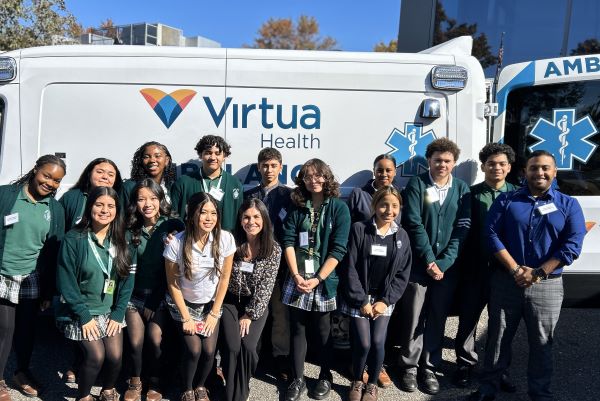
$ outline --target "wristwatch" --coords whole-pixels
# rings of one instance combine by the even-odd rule
[[[544,279],[546,279],[548,275],[546,273],[541,267],[534,269],[532,273],[533,279],[533,283],[538,283]]]

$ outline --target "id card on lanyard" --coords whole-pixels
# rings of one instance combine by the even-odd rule
[[[114,294],[116,284],[115,280],[111,279],[112,266],[112,262],[113,258],[110,250],[109,249],[108,256],[108,264],[105,264],[101,258],[98,252],[95,244],[91,237],[91,233],[88,233],[88,243],[96,260],[102,271],[106,274],[108,278],[104,282],[103,293],[110,295]]]
[[[222,172],[216,187],[211,187],[209,182],[208,187],[205,181],[205,179],[202,172],[202,168],[201,167],[200,172],[201,180],[203,187],[204,192],[209,194],[214,197],[217,201],[221,201],[224,195],[224,191],[220,188],[223,175]]]
[[[323,209],[325,203],[322,203],[315,215],[313,208],[311,208],[309,212],[310,213],[311,227],[308,233],[308,259],[305,260],[305,274],[315,274],[314,255],[314,250],[316,246],[316,238],[318,227]]]

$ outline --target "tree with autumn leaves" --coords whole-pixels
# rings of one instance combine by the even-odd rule
[[[305,50],[337,50],[337,41],[333,38],[329,36],[319,37],[319,25],[316,19],[313,17],[302,15],[298,19],[297,23],[294,23],[291,18],[281,18],[277,19],[271,18],[261,26],[258,32],[258,36],[254,39],[254,43],[245,47],[264,49],[282,49]]]

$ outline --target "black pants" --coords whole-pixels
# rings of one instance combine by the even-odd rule
[[[17,372],[28,370],[33,350],[35,335],[35,326],[37,319],[39,308],[39,300],[33,299],[28,299],[20,300],[18,304],[14,304],[4,299],[0,299],[0,372],[3,376],[13,343],[17,359]]]
[[[317,349],[317,353],[321,370],[319,378],[323,378],[331,380],[331,374],[330,370],[332,353],[331,324],[331,319],[330,312],[307,311],[294,307],[289,307],[291,330],[291,353],[293,362],[292,371],[294,379],[304,378],[304,363],[306,358],[307,348],[307,337],[306,328],[309,326],[318,333]]]
[[[366,364],[368,367],[369,383],[376,384],[382,367],[385,355],[385,344],[388,324],[390,320],[390,316],[381,316],[374,320],[357,317],[351,317],[350,319],[352,346],[352,381],[358,381],[362,380],[362,375]]]
[[[259,358],[257,347],[268,316],[268,310],[258,319],[251,322],[248,334],[241,339],[240,334],[239,320],[245,313],[245,307],[250,299],[243,296],[239,302],[237,297],[227,295],[223,305],[223,314],[221,320],[221,333],[226,349],[222,357],[222,362],[226,379],[226,401],[247,401],[250,390],[249,384],[258,364]]]

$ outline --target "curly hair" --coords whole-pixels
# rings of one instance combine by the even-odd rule
[[[231,153],[231,149],[230,145],[226,142],[224,138],[214,135],[204,135],[199,141],[194,148],[199,156],[201,156],[203,151],[210,150],[214,146],[218,148],[224,155],[225,157],[229,157]]]
[[[324,179],[323,188],[323,194],[325,198],[340,197],[340,185],[336,180],[329,166],[322,160],[315,158],[307,161],[301,168],[295,180],[296,188],[292,191],[291,198],[293,203],[297,206],[305,206],[307,200],[311,198],[311,193],[307,190],[304,178],[307,172],[308,168],[313,168],[317,174],[322,175]]]
[[[145,143],[136,150],[132,158],[130,179],[136,181],[140,181],[146,178],[150,178],[145,168],[143,161],[145,149],[151,146],[155,146],[161,149],[169,159],[162,174],[162,179],[168,189],[176,179],[176,167],[172,161],[172,157],[167,147],[159,142],[154,141],[150,141]]]
[[[91,231],[92,227],[92,220],[91,211],[97,199],[105,195],[111,197],[115,202],[115,218],[110,224],[110,241],[116,252],[113,262],[119,276],[124,277],[129,275],[130,256],[125,236],[124,224],[119,197],[114,188],[102,186],[92,188],[89,194],[81,221],[73,228],[81,232]]]
[[[192,280],[192,268],[193,262],[192,247],[200,233],[198,225],[199,218],[205,204],[212,203],[216,210],[217,214],[217,223],[212,231],[213,239],[211,251],[211,255],[214,259],[214,269],[219,276],[222,270],[219,266],[220,253],[221,223],[221,218],[216,199],[207,193],[200,192],[193,195],[188,201],[186,207],[188,211],[185,220],[185,232],[183,248],[183,259],[184,275],[187,280]]]
[[[444,152],[449,152],[454,156],[454,161],[458,160],[460,154],[460,150],[456,144],[449,139],[445,138],[439,138],[434,140],[427,146],[425,155],[426,159],[430,159],[435,152],[446,153]]]
[[[127,229],[131,231],[132,235],[132,243],[136,248],[141,242],[141,235],[144,224],[144,219],[138,208],[137,203],[138,194],[141,189],[146,188],[156,196],[159,200],[159,216],[164,216],[171,217],[171,205],[166,200],[164,189],[151,178],[145,178],[137,183],[133,190],[130,199],[129,205],[127,205]]]
[[[66,165],[64,161],[59,157],[54,155],[48,154],[38,158],[33,168],[28,172],[17,179],[12,183],[13,185],[20,186],[25,184],[29,184],[39,169],[48,164],[52,164],[57,165],[62,168],[64,173],[66,174]],[[55,197],[57,189],[50,194],[51,197]]]
[[[91,189],[91,178],[92,172],[95,166],[102,163],[107,163],[111,165],[115,170],[115,179],[114,183],[112,187],[115,191],[120,192],[122,184],[122,178],[119,170],[116,164],[111,160],[107,158],[97,158],[88,163],[88,164],[83,171],[78,180],[72,188],[73,189],[78,189],[85,193],[89,193]]]
[[[479,153],[479,160],[484,165],[488,158],[494,155],[505,154],[507,158],[509,164],[513,164],[516,160],[516,156],[514,150],[509,145],[500,143],[488,143],[483,147]]]

